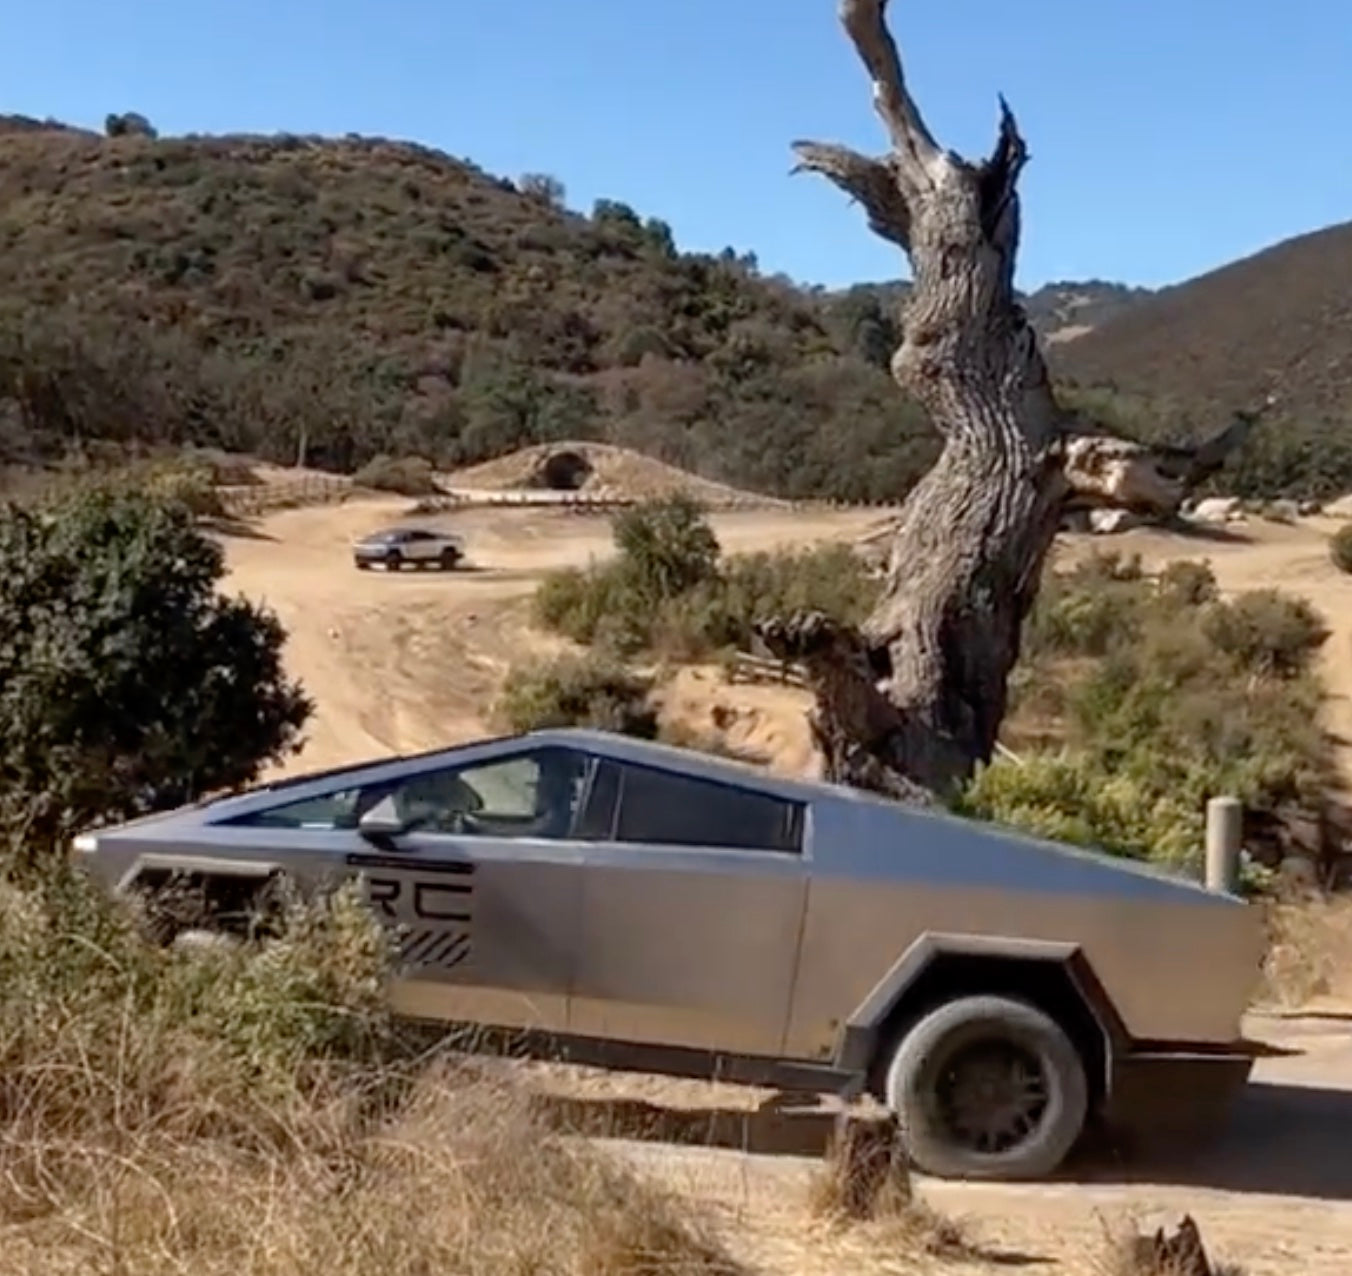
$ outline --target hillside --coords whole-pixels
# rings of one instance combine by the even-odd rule
[[[439,469],[459,469],[532,445],[584,439],[636,449],[713,481],[777,495],[895,500],[935,456],[938,439],[888,378],[904,284],[867,284],[833,294],[760,274],[753,256],[678,254],[666,223],[604,199],[587,216],[568,210],[559,184],[539,174],[511,182],[437,151],[383,139],[105,136],[23,116],[0,116],[0,469],[64,454],[186,442],[254,453],[268,460],[350,471],[380,452],[425,454]],[[1333,227],[1157,294],[1103,281],[1051,283],[1023,298],[1069,399],[1092,416],[1141,437],[1189,436],[1276,387],[1283,412],[1220,481],[1249,495],[1327,494],[1352,485],[1351,227]]]
[[[1234,478],[1251,489],[1344,490],[1352,475],[1352,222],[1298,237],[1190,281],[1159,291],[1116,313],[1082,337],[1050,347],[1054,372],[1085,387],[1111,387],[1111,393],[1085,396],[1115,419],[1139,432],[1187,435],[1216,425],[1232,409],[1256,404],[1275,391],[1279,402],[1270,427],[1240,462]]]
[[[1150,289],[1097,280],[1085,281],[1059,281],[1046,284],[1021,298],[1030,320],[1050,345],[1078,339],[1097,329],[1117,315],[1132,309],[1153,295]]]
[[[751,258],[678,255],[665,224],[604,200],[586,217],[567,211],[548,179],[500,180],[447,155],[380,139],[106,137],[13,118],[0,142],[0,464],[97,440],[210,444],[348,470],[379,451],[420,452],[449,469],[539,442],[586,437],[633,446],[717,480],[770,492],[874,498],[902,490],[933,455],[934,441],[918,413],[903,401],[851,322],[785,281],[760,277]]]
[[[1020,293],[1019,297],[1034,327],[1049,345],[1077,339],[1153,295],[1148,289],[1096,280],[1078,282],[1060,281],[1045,284],[1031,293]],[[904,303],[909,285],[902,281],[862,284],[826,295],[826,307],[866,313],[876,307],[884,317],[895,315]],[[889,340],[894,336],[895,324],[886,330]]]

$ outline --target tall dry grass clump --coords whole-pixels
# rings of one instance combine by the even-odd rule
[[[351,888],[306,904],[291,903],[268,944],[165,951],[143,942],[133,915],[109,904],[69,870],[54,870],[39,882],[0,882],[0,1208],[5,1272],[20,1276],[110,1273],[119,1276],[353,1276],[439,1273],[619,1276],[623,1273],[727,1273],[737,1269],[676,1207],[589,1149],[542,1131],[510,1084],[489,1080],[391,1021],[383,1006],[391,942]]]

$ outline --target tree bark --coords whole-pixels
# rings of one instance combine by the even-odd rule
[[[909,258],[914,282],[903,315],[903,340],[890,365],[895,381],[924,407],[945,442],[939,459],[908,496],[894,530],[883,596],[859,633],[819,615],[791,617],[761,627],[760,637],[775,655],[801,662],[818,705],[811,721],[829,778],[911,800],[942,798],[991,756],[1006,709],[1008,676],[1019,655],[1021,631],[1068,500],[1106,503],[1104,451],[1076,443],[1081,430],[1057,404],[1035,332],[1014,295],[1014,272],[1021,223],[1017,182],[1028,155],[1013,114],[1002,98],[997,140],[989,158],[976,165],[937,145],[909,94],[898,50],[885,21],[886,0],[840,0],[840,19],[872,81],[874,105],[890,139],[890,153],[875,160],[834,144],[796,142],[797,170],[821,173],[862,205],[872,230],[899,246]],[[1206,450],[1173,449],[1156,454],[1122,440],[1102,440],[1157,479],[1151,499],[1167,501],[1221,459],[1247,432],[1238,426]]]

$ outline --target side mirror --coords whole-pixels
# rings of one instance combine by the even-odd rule
[[[358,830],[361,835],[375,842],[388,842],[410,830],[412,823],[400,817],[395,806],[393,795],[387,795],[364,813],[358,821]]]

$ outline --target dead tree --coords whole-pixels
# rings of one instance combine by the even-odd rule
[[[1254,419],[1245,416],[1202,448],[1152,450],[1121,439],[1087,435],[1055,399],[1036,334],[1015,297],[1014,278],[1020,223],[1017,183],[1028,154],[1012,113],[1002,98],[997,142],[989,159],[973,164],[936,143],[908,91],[899,53],[885,21],[886,0],[840,0],[840,18],[872,81],[874,105],[891,141],[888,155],[872,159],[835,144],[796,142],[797,169],[822,174],[862,205],[871,230],[899,246],[909,258],[913,279],[903,318],[904,338],[890,365],[895,379],[925,410],[944,440],[940,458],[908,496],[894,532],[884,593],[859,633],[818,614],[791,617],[761,627],[760,638],[779,657],[801,661],[817,703],[812,726],[831,779],[915,800],[943,794],[991,756],[1006,708],[1008,676],[1019,655],[1021,628],[1038,589],[1042,568],[1068,502],[1173,505],[1243,439]]]

